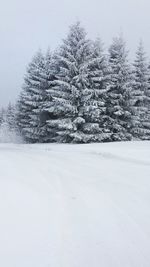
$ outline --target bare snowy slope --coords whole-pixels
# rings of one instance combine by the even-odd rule
[[[150,267],[150,142],[137,142],[132,143],[97,144],[86,145],[0,145],[0,266],[5,267],[102,267]]]

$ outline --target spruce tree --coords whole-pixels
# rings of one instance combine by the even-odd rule
[[[149,71],[147,62],[144,49],[142,42],[140,42],[138,49],[136,53],[136,58],[134,64],[134,71],[133,69],[134,80],[132,94],[132,106],[133,110],[132,127],[133,136],[137,139],[150,139],[150,112],[149,114],[150,106],[150,98],[149,89],[150,85],[149,80]]]
[[[7,121],[9,125],[9,128],[13,130],[14,132],[16,129],[16,117],[15,119],[16,113],[15,106],[10,103],[9,102],[7,109],[6,108],[6,112],[5,116],[7,117]]]
[[[106,111],[106,102],[105,100],[107,92],[109,82],[109,78],[108,65],[106,57],[103,50],[103,46],[99,38],[96,41],[92,43],[90,60],[87,63],[87,67],[88,83],[87,87],[83,92],[83,115],[85,122],[82,128],[83,133],[82,136],[84,142],[95,142],[110,141],[110,133],[106,123],[105,123],[107,118]]]
[[[3,108],[2,119],[0,126],[0,142],[9,143],[20,143],[22,141],[20,136],[19,133],[16,122],[16,111],[15,106],[10,103],[9,103],[8,107],[4,110]]]
[[[131,72],[127,57],[128,55],[123,38],[120,36],[113,39],[113,42],[109,49],[109,55],[110,77],[110,83],[109,85],[106,99],[107,103],[107,126],[111,133],[111,141],[122,141],[131,140],[130,127],[131,129],[131,110],[130,106],[131,90]]]
[[[27,72],[24,81],[24,85],[18,103],[18,124],[20,128],[22,134],[25,140],[29,142],[46,142],[47,140],[46,117],[45,119],[46,114],[43,113],[43,105],[47,98],[47,90],[49,87],[49,83],[47,75],[46,68],[45,57],[40,50],[33,58],[27,69]]]
[[[44,137],[45,142],[55,142],[56,133],[55,128],[56,127],[52,127],[49,125],[49,121],[55,120],[57,117],[57,113],[55,107],[55,98],[52,97],[52,93],[54,85],[54,82],[56,78],[55,75],[56,71],[55,56],[51,53],[49,49],[48,49],[46,54],[45,57],[45,77],[47,85],[46,87],[45,94],[45,98],[42,105],[41,120],[41,121],[43,124],[43,133],[45,133],[45,139]]]
[[[6,109],[2,108],[0,110],[0,126],[2,124],[4,119],[5,110]]]
[[[55,78],[52,88],[50,88],[49,93],[53,100],[53,107],[50,109],[54,117],[48,121],[49,128],[55,130],[55,141],[62,142],[83,142],[82,137],[82,127],[86,120],[83,117],[83,94],[88,85],[87,63],[90,58],[91,48],[91,43],[86,37],[86,33],[84,29],[80,26],[80,23],[77,23],[71,27],[68,35],[59,49],[56,53],[54,58]]]

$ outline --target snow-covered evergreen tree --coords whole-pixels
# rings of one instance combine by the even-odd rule
[[[106,57],[103,50],[103,46],[100,40],[98,39],[92,44],[91,55],[90,59],[87,63],[88,84],[87,88],[83,92],[83,97],[82,95],[83,103],[83,117],[85,121],[82,128],[83,134],[83,142],[95,142],[110,141],[110,133],[106,123],[107,118],[106,111],[106,102],[105,100],[107,92],[107,88],[109,83],[109,78],[108,65]]]
[[[25,140],[29,142],[46,142],[48,137],[46,125],[46,113],[43,112],[43,106],[48,97],[47,92],[48,87],[49,89],[49,83],[47,71],[46,66],[46,60],[44,56],[40,50],[33,58],[30,64],[29,64],[25,78],[23,89],[20,96],[18,103],[18,124],[20,128],[22,134]]]
[[[7,121],[9,125],[9,128],[15,131],[16,127],[16,123],[15,119],[16,113],[15,106],[10,103],[9,102],[7,109],[5,111],[5,117],[7,117]]]
[[[22,140],[19,134],[19,133],[16,122],[16,111],[15,106],[13,106],[10,102],[7,108],[2,110],[2,118],[0,126],[0,142],[3,143],[20,143]]]
[[[80,26],[80,23],[76,23],[75,25],[71,26],[69,33],[67,37],[58,51],[55,56],[55,80],[52,87],[49,91],[50,96],[53,98],[53,107],[50,109],[54,117],[48,121],[49,128],[55,130],[55,140],[59,142],[83,142],[82,133],[81,129],[86,120],[83,117],[83,93],[88,86],[87,62],[90,58],[91,52],[91,43],[86,37],[86,33],[84,29]]]
[[[138,139],[150,139],[150,91],[149,86],[150,88],[149,78],[150,76],[147,62],[144,49],[142,42],[140,42],[136,55],[136,58],[134,64],[134,69],[133,73],[134,75],[134,79],[132,93],[132,106],[133,110],[132,127],[133,136]]]
[[[2,124],[4,119],[5,110],[6,109],[2,108],[0,110],[0,126]]]
[[[117,141],[130,140],[131,138],[130,130],[131,124],[131,110],[130,106],[131,84],[131,72],[127,57],[128,54],[126,50],[125,43],[121,35],[113,39],[113,42],[109,49],[109,55],[110,77],[110,83],[109,88],[107,94],[107,126],[111,133],[111,141]]]
[[[126,51],[125,42],[121,36],[113,39],[113,44],[110,46],[108,58],[104,53],[100,39],[93,42],[88,39],[84,29],[78,22],[70,27],[70,31],[57,51],[52,55],[49,50],[45,56],[40,50],[34,57],[28,67],[24,81],[24,85],[17,106],[17,124],[25,140],[29,142],[69,142],[80,143],[112,141],[120,141],[131,140],[132,136],[139,139],[150,139],[150,77],[142,44],[140,44],[134,66],[134,70],[131,74],[131,69],[128,60],[128,52]],[[7,122],[11,128],[15,125],[12,120],[12,106],[7,109]],[[4,123],[3,117],[0,113],[0,124]],[[13,120],[16,121],[16,114]],[[11,118],[9,123],[9,113]]]
[[[50,127],[48,123],[49,121],[57,118],[57,117],[54,111],[55,110],[54,105],[55,107],[55,102],[53,98],[51,93],[50,93],[54,85],[54,80],[56,79],[55,75],[56,71],[55,66],[56,68],[55,62],[55,58],[53,54],[51,53],[49,49],[48,49],[46,54],[45,57],[45,77],[47,82],[47,86],[45,94],[45,98],[41,107],[42,110],[41,115],[41,121],[43,124],[43,129],[44,129],[43,133],[45,133],[45,138],[43,135],[44,142],[54,142],[55,140],[56,134],[55,127]]]

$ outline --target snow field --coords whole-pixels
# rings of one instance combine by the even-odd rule
[[[58,145],[54,144],[36,145],[20,145],[0,144],[0,266],[23,267],[91,267],[150,267],[150,142],[128,142],[126,143],[95,144],[85,145]]]

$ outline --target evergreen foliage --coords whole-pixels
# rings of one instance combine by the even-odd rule
[[[83,126],[83,130],[85,142],[95,142],[110,141],[110,134],[109,130],[105,124],[107,119],[106,114],[106,102],[105,100],[109,84],[109,79],[108,64],[106,56],[103,50],[103,46],[100,40],[98,39],[92,44],[91,51],[91,55],[87,65],[88,81],[88,86],[84,92],[83,101],[83,115],[85,122]]]
[[[150,112],[149,114],[150,108],[150,86],[149,79],[150,79],[148,66],[142,42],[140,42],[138,49],[136,53],[136,58],[134,64],[134,72],[133,70],[134,80],[132,94],[132,101],[133,117],[132,122],[133,120],[133,136],[138,139],[150,139]]]
[[[130,140],[131,138],[130,130],[131,126],[131,115],[132,115],[130,106],[131,84],[131,72],[127,57],[128,55],[126,50],[125,43],[121,35],[113,39],[113,42],[109,49],[109,55],[110,77],[110,82],[106,97],[107,99],[107,119],[108,127],[111,133],[111,141],[123,141]]]
[[[0,116],[0,142],[11,143],[20,143],[22,140],[17,127],[16,120],[16,107],[9,103],[8,107],[5,109],[1,109]]]
[[[47,91],[49,88],[49,78],[48,67],[50,56],[48,53],[45,58],[41,51],[40,50],[33,58],[27,69],[27,72],[25,77],[24,82],[23,90],[20,96],[18,103],[18,124],[22,134],[25,140],[29,142],[44,142],[48,141],[48,136],[46,124],[46,115],[47,115],[44,111],[44,104],[47,100],[48,96]]]
[[[114,38],[107,55],[103,49],[103,46],[100,40],[93,41],[89,40],[83,27],[78,22],[71,26],[68,35],[63,41],[62,45],[52,54],[49,50],[45,55],[40,51],[34,56],[27,69],[24,81],[24,85],[17,104],[17,116],[15,119],[21,134],[25,141],[33,143],[38,142],[44,142],[85,143],[94,142],[125,141],[133,139],[131,138],[144,139],[150,139],[150,74],[142,44],[138,48],[136,59],[132,68],[128,60],[128,53],[122,36]],[[0,123],[2,123],[2,111],[0,117]]]
[[[53,100],[53,105],[52,112],[55,117],[55,119],[52,118],[48,123],[51,128],[55,129],[56,137],[55,135],[55,140],[59,142],[83,142],[82,131],[82,126],[85,122],[83,116],[84,95],[88,86],[88,79],[87,64],[90,58],[91,52],[91,43],[86,37],[86,33],[84,29],[80,26],[80,23],[76,23],[76,24],[70,27],[69,33],[67,37],[63,42],[60,48],[55,55],[55,79],[52,88],[48,91]]]

